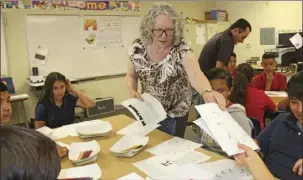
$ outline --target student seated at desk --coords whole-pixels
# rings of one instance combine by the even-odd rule
[[[37,131],[23,127],[17,126],[5,126],[0,128],[0,136],[1,156],[0,179],[3,180],[56,180],[58,176],[61,169],[60,159],[56,150],[56,143],[47,137]]]
[[[230,100],[234,103],[240,104],[244,106],[246,110],[246,115],[249,117],[258,119],[259,122],[262,130],[264,127],[264,119],[263,119],[265,111],[272,112],[276,111],[276,106],[274,102],[266,95],[264,91],[256,89],[251,83],[252,79],[254,75],[254,71],[252,67],[248,64],[247,63],[243,63],[239,65],[238,65],[236,69],[236,74],[233,80],[233,89],[231,93]]]
[[[9,94],[7,86],[4,83],[0,82],[0,90],[1,102],[0,106],[1,108],[0,125],[3,126],[7,125],[9,123],[12,113],[12,108],[10,100],[10,94]],[[56,146],[57,150],[57,151],[60,157],[62,158],[66,156],[67,156],[68,150],[66,147],[63,147],[58,145]]]
[[[303,133],[302,126],[303,116],[302,112],[303,104],[303,72],[298,73],[290,79],[287,85],[287,91],[290,101],[290,105],[291,113],[284,113],[275,118],[260,134],[256,139],[259,145],[264,156],[265,163],[273,175],[280,179],[295,180],[302,180],[303,176],[303,163],[302,159],[303,155]]]
[[[265,53],[262,58],[262,65],[264,69],[265,70],[254,78],[253,85],[258,89],[266,91],[283,91],[286,89],[287,77],[284,75],[280,73],[275,72],[276,65],[275,56],[274,54],[270,53]]]
[[[234,77],[236,72],[235,73],[236,68],[236,64],[237,62],[236,58],[236,54],[233,52],[230,58],[230,60],[227,67],[228,67],[228,71],[231,73],[232,77]]]
[[[234,104],[227,99],[230,94],[230,93],[232,86],[232,78],[231,74],[223,69],[219,68],[215,68],[206,72],[206,74],[205,74],[209,81],[213,90],[218,92],[224,96],[226,100],[227,104],[226,103],[227,110],[231,115],[236,122],[242,127],[247,134],[251,136],[251,132],[253,127],[253,125],[250,119],[246,116],[245,109],[242,105],[238,104]],[[219,153],[222,155],[227,157],[227,155],[216,142],[213,138],[209,136],[202,130],[201,131],[201,143],[203,144],[203,148]]]
[[[45,126],[52,128],[56,128],[65,125],[71,124],[75,122],[75,107],[90,108],[95,106],[95,103],[81,92],[73,88],[70,81],[65,78],[65,76],[57,72],[51,72],[46,78],[45,84],[43,88],[42,92],[35,110],[35,127],[38,128]]]

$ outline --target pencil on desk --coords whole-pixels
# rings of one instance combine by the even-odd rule
[[[80,153],[77,160],[81,160],[83,153],[84,152],[80,152]]]
[[[133,146],[124,150],[121,151],[121,153],[123,153],[129,151],[133,149],[138,149],[144,146],[140,145],[136,145],[134,146]]]

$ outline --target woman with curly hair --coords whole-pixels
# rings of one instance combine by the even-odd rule
[[[201,71],[196,57],[192,51],[190,45],[185,42],[183,32],[184,27],[181,19],[177,12],[169,5],[165,4],[155,4],[148,12],[142,20],[140,28],[141,37],[135,40],[131,46],[130,57],[130,61],[126,77],[129,90],[132,97],[143,100],[137,88],[137,83],[139,78],[142,89],[141,93],[149,93],[161,102],[169,117],[160,123],[159,129],[169,134],[184,137],[184,134],[188,117],[188,113],[191,105],[191,85],[195,88],[207,103],[214,102],[224,109],[226,104],[222,95],[211,90],[211,86],[207,79]]]

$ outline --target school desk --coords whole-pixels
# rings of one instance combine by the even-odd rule
[[[126,175],[130,173],[135,172],[141,176],[145,178],[146,176],[145,174],[135,167],[132,163],[152,157],[153,155],[145,150],[155,146],[171,138],[171,136],[158,130],[155,130],[148,135],[150,139],[146,147],[139,152],[138,154],[131,158],[116,157],[109,151],[110,147],[116,143],[122,136],[115,133],[135,121],[130,118],[124,115],[111,116],[113,117],[104,118],[103,120],[108,121],[112,124],[113,128],[111,132],[108,137],[91,138],[91,139],[84,140],[79,137],[68,137],[57,140],[67,144],[74,142],[81,142],[95,140],[100,144],[101,150],[97,162],[102,171],[102,175],[101,179],[108,180],[113,180]],[[196,151],[202,152],[212,157],[209,161],[213,161],[225,158],[215,153],[207,151],[201,148]],[[61,164],[62,168],[68,168],[75,167],[67,157],[61,160]]]

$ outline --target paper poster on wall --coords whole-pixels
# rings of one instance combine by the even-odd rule
[[[205,26],[204,24],[200,24],[196,25],[196,44],[202,45],[206,43],[206,39]]]
[[[85,47],[97,47],[116,44],[121,44],[122,40],[121,23],[121,17],[117,16],[108,16],[104,17],[84,17],[82,23],[83,21],[83,37],[85,45]]]
[[[39,49],[41,48],[39,48],[36,52],[34,56],[34,62],[37,63],[44,65],[47,63],[48,51],[48,49],[44,48]]]

